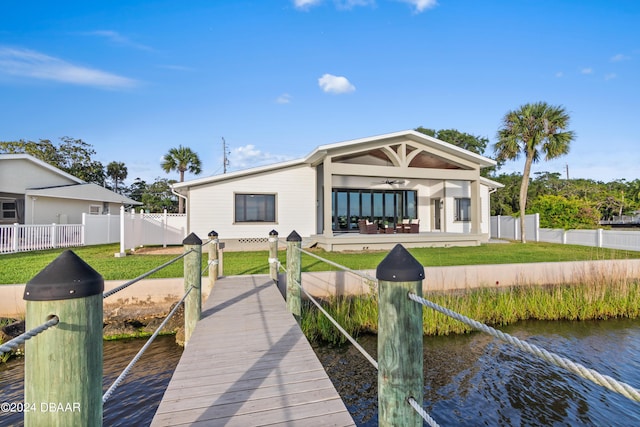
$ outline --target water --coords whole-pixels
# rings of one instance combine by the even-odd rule
[[[519,425],[524,426],[557,425],[586,426],[640,426],[640,404],[567,372],[483,334],[476,333],[468,335],[447,337],[428,337],[424,339],[425,392],[424,408],[440,425],[473,426]],[[640,389],[640,320],[609,320],[593,322],[523,322],[501,330],[631,385]],[[317,352],[358,426],[377,426],[377,372],[351,345],[340,349],[316,347]],[[376,350],[376,338],[368,336],[358,340],[375,358]]]
[[[153,417],[180,357],[183,349],[175,344],[175,336],[162,336],[155,339],[151,345],[105,404],[103,410],[103,422],[105,426],[140,426],[149,425]],[[145,339],[133,339],[129,340],[104,341],[104,371],[103,392],[107,390],[145,343]],[[23,401],[24,358],[16,358],[5,364],[0,364],[0,402],[19,402]],[[17,413],[0,413],[0,426],[23,426],[23,415]]]
[[[425,338],[424,360],[425,370],[425,408],[440,425],[473,426],[519,425],[524,426],[557,425],[586,426],[640,426],[640,404],[523,353],[484,334],[475,333],[461,336]],[[640,320],[610,320],[593,322],[523,322],[501,330],[589,367],[640,388]],[[104,426],[144,426],[150,423],[182,352],[171,337],[159,337],[104,406]],[[316,351],[358,426],[377,426],[377,373],[352,345],[336,349],[326,346],[315,346]],[[144,340],[105,341],[105,391],[144,344]],[[23,374],[23,359],[16,359],[5,365],[0,365],[0,401],[16,402],[22,400]],[[0,426],[22,425],[22,415],[0,413]],[[358,339],[371,355],[376,355],[376,337],[367,336]]]

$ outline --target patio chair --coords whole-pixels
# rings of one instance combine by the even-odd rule
[[[409,233],[419,233],[419,224],[420,220],[418,219],[411,219],[409,225]]]
[[[364,234],[376,234],[377,232],[377,224],[373,223],[368,220],[358,220],[359,233]]]
[[[409,233],[410,231],[410,219],[403,219],[402,222],[397,224],[396,227],[396,232],[399,233]]]

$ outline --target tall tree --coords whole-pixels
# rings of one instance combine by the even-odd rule
[[[187,171],[196,175],[201,173],[201,163],[198,155],[189,148],[179,145],[179,148],[172,148],[164,156],[161,166],[163,170],[167,173],[171,171],[178,171],[180,177],[179,182],[184,182],[184,173]],[[178,209],[179,213],[184,213],[183,197],[179,197],[179,204]]]
[[[117,194],[118,190],[118,183],[127,178],[128,172],[127,168],[123,162],[111,161],[107,166],[107,175],[113,180],[114,184],[114,190]]]
[[[532,164],[539,161],[543,154],[546,161],[568,154],[570,143],[575,139],[574,131],[566,130],[569,124],[569,115],[562,106],[552,106],[544,102],[524,104],[519,109],[508,112],[503,118],[501,127],[497,134],[498,141],[493,145],[498,161],[515,160],[521,155],[525,155],[525,161],[519,196],[521,242],[526,243],[525,215],[527,196]]]

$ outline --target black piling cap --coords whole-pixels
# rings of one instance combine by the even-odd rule
[[[71,250],[66,250],[42,270],[26,284],[23,299],[29,301],[48,301],[82,298],[104,293],[104,278]]]
[[[289,242],[301,242],[302,240],[301,236],[294,230],[287,236],[286,241]]]
[[[215,231],[213,230],[209,232],[208,235],[210,238],[217,237],[218,237],[218,233]]]
[[[183,241],[183,245],[202,245],[202,240],[193,232],[187,236]]]
[[[395,282],[404,282],[421,281],[425,279],[424,268],[401,244],[397,244],[387,255],[378,266],[376,272],[376,278],[380,280]]]
[[[278,236],[278,232],[274,229],[273,229],[269,232],[269,236]]]

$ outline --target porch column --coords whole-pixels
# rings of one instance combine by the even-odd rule
[[[480,193],[480,187],[479,180],[474,180],[470,182],[471,204],[471,234],[481,234],[481,217],[482,213]]]
[[[323,235],[329,237],[333,237],[332,224],[332,164],[331,157],[326,156],[323,165]]]

